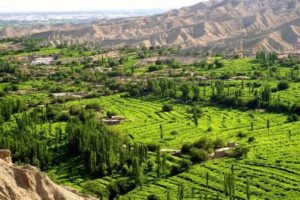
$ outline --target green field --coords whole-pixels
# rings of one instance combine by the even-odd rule
[[[75,188],[81,192],[109,199],[216,199],[291,200],[300,199],[300,124],[299,120],[300,106],[300,81],[299,70],[300,62],[290,57],[281,59],[268,56],[253,58],[234,58],[218,56],[205,56],[202,62],[190,64],[176,62],[171,56],[183,56],[180,51],[164,48],[123,49],[111,53],[118,56],[109,57],[109,52],[85,44],[52,46],[42,45],[35,41],[23,39],[10,40],[1,43],[9,48],[0,52],[0,148],[12,149],[14,163],[19,164],[32,164],[46,172],[49,177],[57,183]],[[32,58],[43,56],[55,56],[55,62],[48,65],[36,66],[31,65]],[[211,154],[222,147],[226,147],[228,143],[236,143],[237,147],[230,148],[221,158],[212,159]],[[144,59],[173,54],[166,60],[159,60],[143,64]],[[114,117],[121,118],[114,126],[104,121],[114,121]],[[227,189],[228,180],[232,181],[230,186],[234,193],[229,195]],[[20,49],[10,49],[9,45],[17,45]],[[241,154],[235,154],[240,148],[244,150]]]
[[[146,184],[142,190],[138,189],[129,193],[127,196],[134,199],[143,199],[150,194],[159,194],[163,199],[167,190],[171,190],[171,194],[176,194],[177,188],[180,183],[186,184],[187,195],[193,195],[190,191],[191,187],[199,188],[208,194],[215,193],[216,196],[218,191],[222,191],[223,172],[229,171],[232,163],[234,164],[238,178],[237,189],[239,198],[245,198],[245,178],[251,179],[251,188],[253,199],[280,199],[284,198],[289,199],[295,199],[300,195],[300,191],[298,187],[300,182],[299,175],[299,161],[296,160],[300,153],[299,130],[299,123],[286,123],[286,116],[281,114],[273,114],[261,112],[243,111],[213,107],[205,107],[204,110],[205,115],[200,119],[199,127],[195,127],[193,123],[190,115],[186,112],[187,106],[181,105],[175,105],[174,110],[170,113],[161,113],[161,107],[165,101],[159,100],[149,97],[140,99],[120,98],[120,95],[99,98],[97,99],[83,100],[79,102],[70,102],[65,106],[76,105],[84,105],[92,103],[98,103],[106,110],[114,110],[119,114],[126,117],[126,121],[114,128],[125,134],[131,134],[136,141],[147,143],[159,143],[164,149],[176,149],[181,147],[184,142],[192,142],[204,136],[213,138],[217,137],[221,137],[228,141],[235,141],[238,143],[247,143],[248,137],[254,136],[256,141],[250,144],[251,151],[246,159],[241,160],[229,159],[213,160],[206,163],[193,166],[189,171],[179,175],[165,179],[157,179],[153,184]],[[165,140],[160,143],[159,128],[159,124],[162,124],[166,133]],[[208,189],[205,185],[205,175],[208,171],[211,177]],[[272,123],[270,131],[266,128],[266,119],[270,119]],[[253,132],[250,129],[249,121],[255,121],[256,125]],[[244,138],[238,138],[237,134],[240,130],[248,136]],[[179,133],[175,136],[169,134],[175,130]],[[290,139],[288,134],[291,129],[292,135]],[[208,127],[212,127],[212,131],[207,131]],[[276,187],[276,191],[271,189]]]

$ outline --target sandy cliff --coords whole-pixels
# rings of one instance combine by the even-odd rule
[[[16,166],[13,164],[11,162],[10,152],[6,150],[0,150],[0,199],[3,200],[92,200],[95,198],[83,196],[68,188],[63,187],[57,185],[50,180],[45,174],[41,172],[37,169],[31,166]]]

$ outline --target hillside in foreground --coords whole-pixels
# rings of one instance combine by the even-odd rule
[[[10,200],[14,199],[31,200],[35,199],[52,200],[62,200],[66,199],[71,200],[92,200],[96,198],[94,198],[80,195],[72,189],[59,186],[52,182],[46,175],[39,171],[34,167],[28,165],[24,166],[17,166],[12,164],[11,161],[10,152],[7,150],[0,149],[0,196],[1,200]]]

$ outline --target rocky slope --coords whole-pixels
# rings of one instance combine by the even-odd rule
[[[95,200],[91,197],[86,197],[81,195],[70,189],[59,186],[52,182],[46,175],[39,171],[35,168],[31,166],[16,166],[11,163],[10,152],[6,150],[0,150],[0,199],[3,200]]]
[[[184,48],[192,48],[196,47],[206,50],[210,50],[215,52],[222,51],[232,52],[239,51],[255,52],[259,50],[286,52],[292,51],[300,49],[300,0],[212,0],[197,4],[193,6],[167,12],[163,14],[138,18],[133,18],[113,20],[84,25],[64,25],[48,27],[41,27],[26,31],[33,37],[46,38],[52,43],[84,41],[94,42],[106,47],[135,46],[143,45],[150,46],[161,45],[159,46],[179,45]],[[7,29],[2,31],[1,35],[12,35],[17,34],[17,32]],[[22,29],[18,33],[25,33]]]

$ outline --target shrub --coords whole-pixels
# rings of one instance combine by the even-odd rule
[[[214,128],[210,127],[207,129],[207,132],[211,132],[213,129]]]
[[[109,199],[114,199],[118,196],[119,192],[119,190],[116,183],[110,183],[108,187],[109,195]]]
[[[116,112],[112,111],[107,111],[107,117],[110,118],[117,115]]]
[[[246,106],[251,109],[254,109],[259,107],[260,103],[260,102],[259,98],[255,98],[251,100],[249,100],[246,104]]]
[[[241,145],[237,147],[233,150],[233,151],[231,155],[231,157],[238,158],[239,158],[243,157],[247,155],[249,151],[249,148],[245,146],[241,146]]]
[[[62,112],[59,116],[58,114],[57,120],[60,121],[67,122],[68,121],[70,117],[68,113],[64,112]]]
[[[222,138],[218,137],[219,138],[215,138],[217,139],[213,142],[214,148],[221,148],[227,145],[226,144],[226,143]]]
[[[165,112],[171,112],[173,110],[173,106],[169,104],[164,104],[162,108],[162,111]]]
[[[276,102],[278,103],[273,103],[265,106],[267,111],[274,112],[289,112],[290,110],[290,106],[287,104],[283,102]]]
[[[255,137],[252,136],[248,138],[248,143],[250,143],[254,141],[255,141]]]
[[[231,73],[227,72],[226,73],[222,73],[219,78],[222,80],[230,79],[232,75]]]
[[[139,52],[137,56],[138,59],[143,59],[147,57],[147,55],[143,52]]]
[[[160,200],[160,197],[154,194],[152,194],[148,196],[147,199],[150,200]]]
[[[236,54],[235,54],[233,58],[235,59],[239,59],[240,57],[240,55]]]
[[[187,159],[183,159],[181,160],[180,161],[179,166],[181,171],[187,171],[192,164],[193,163],[189,160]]]
[[[152,160],[148,160],[147,163],[146,170],[149,171],[153,171],[155,168],[155,162]]]
[[[184,143],[181,149],[181,152],[184,153],[189,153],[192,146],[191,144],[186,143],[185,145]]]
[[[150,152],[156,152],[158,147],[158,145],[154,143],[151,143],[147,144],[147,147]]]
[[[208,151],[212,149],[213,149],[214,145],[212,141],[212,140],[209,139],[205,137],[202,138],[193,144],[193,147],[195,147],[199,149],[204,149],[202,150]]]
[[[259,82],[254,82],[252,86],[255,88],[257,88],[261,87],[261,83]]]
[[[203,162],[207,160],[208,160],[209,156],[207,152],[201,149],[192,148],[190,151],[191,159],[193,163]]]
[[[277,88],[280,92],[280,90],[285,90],[289,88],[289,83],[286,81],[281,81],[283,82],[279,82],[277,86]]]
[[[14,84],[9,84],[11,85],[8,85],[2,90],[6,92],[13,91],[17,91],[18,90],[18,86]]]
[[[178,131],[174,130],[169,133],[173,136],[176,136],[178,133]]]
[[[74,105],[69,108],[69,113],[72,115],[79,115],[80,114],[82,109],[80,108],[82,107]]]
[[[278,88],[271,88],[271,92],[274,93],[278,92]]]
[[[90,104],[86,105],[86,109],[92,109],[96,111],[100,111],[101,110],[101,106],[95,103]]]
[[[4,97],[6,94],[6,92],[2,91],[0,91],[0,97]]]
[[[116,182],[119,193],[119,194],[123,195],[134,189],[134,187],[135,187],[133,182],[131,181],[123,180],[119,180]]]
[[[298,115],[294,114],[293,114],[289,116],[288,115],[287,122],[295,122],[299,121]]]
[[[293,104],[292,111],[293,113],[300,114],[300,105],[299,104],[295,104],[294,106]]]
[[[171,176],[174,176],[182,172],[179,166],[175,165],[174,164],[171,168],[170,173]]]
[[[157,65],[162,65],[163,63],[163,61],[161,60],[156,60],[155,63]]]
[[[193,163],[189,160],[185,159],[183,159],[179,161],[179,166],[177,165],[173,165],[171,168],[170,175],[173,176],[174,176],[178,174],[188,170]]]
[[[162,68],[160,67],[153,65],[155,66],[151,66],[148,68],[148,72],[151,72],[158,71]]]
[[[242,138],[246,137],[248,135],[240,131],[237,133],[237,137]]]
[[[46,112],[46,116],[48,120],[55,120],[57,115],[58,116],[59,116],[61,112],[60,111],[59,109],[55,107],[49,106],[48,108],[47,106]]]
[[[220,68],[224,67],[224,65],[220,60],[216,60],[215,59],[214,64],[216,68]]]
[[[128,90],[129,96],[134,97],[139,95],[140,93],[140,91],[138,87],[136,86],[131,86],[131,88],[130,86]]]
[[[103,187],[101,184],[95,181],[87,181],[83,186],[83,193],[86,194],[95,194],[100,197],[104,198],[108,198],[108,191],[104,188]]]

